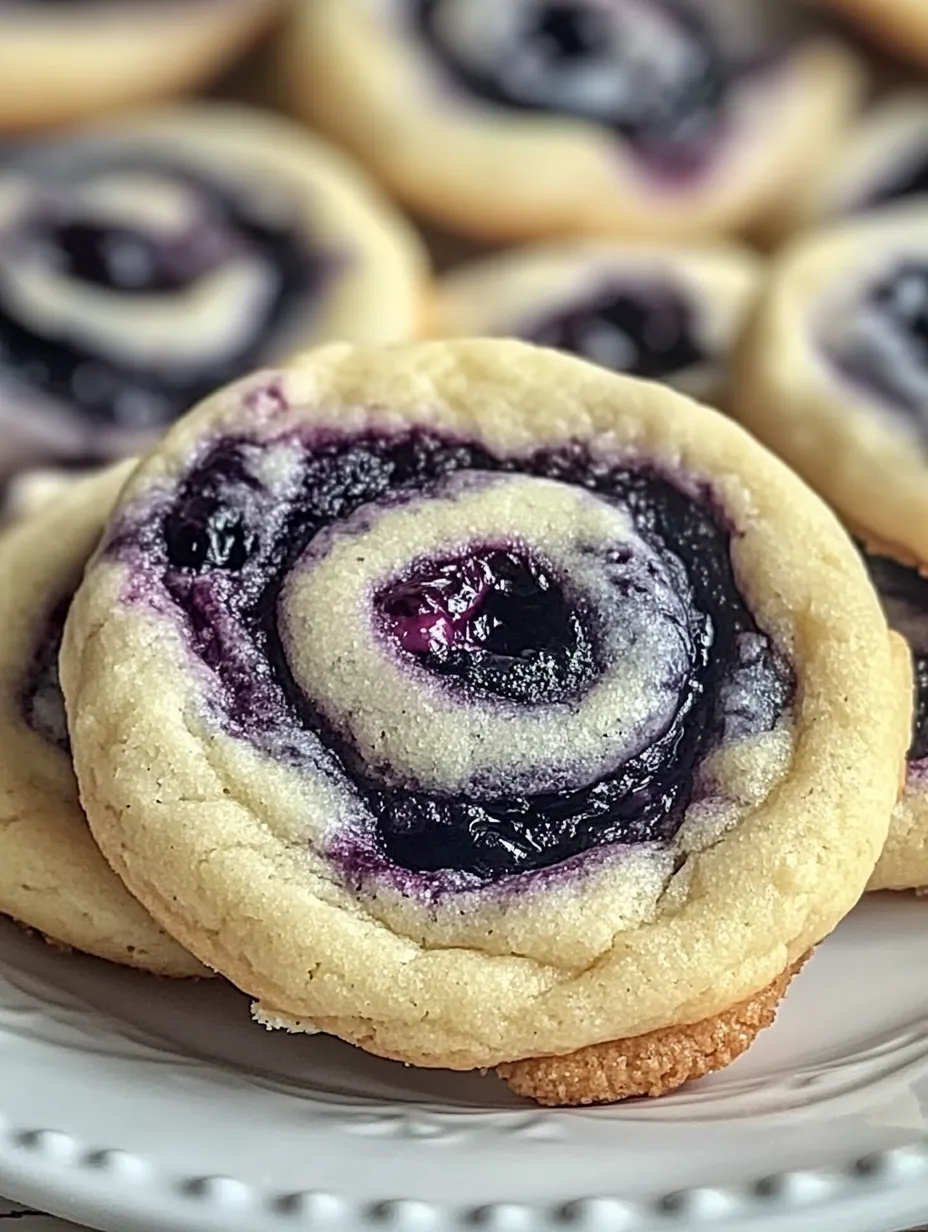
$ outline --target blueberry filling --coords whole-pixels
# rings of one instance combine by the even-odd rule
[[[833,327],[834,336],[826,341],[826,350],[839,371],[870,394],[905,414],[928,444],[928,263],[913,259],[901,263],[867,289],[850,314],[849,325],[841,320]]]
[[[267,489],[259,478],[263,445],[225,438],[202,455],[177,490],[153,510],[127,515],[107,547],[130,567],[128,599],[149,602],[166,591],[186,631],[191,651],[214,675],[217,719],[227,730],[291,765],[315,768],[349,788],[373,828],[369,846],[355,840],[330,853],[350,876],[361,878],[373,868],[400,868],[419,874],[449,871],[476,885],[551,866],[602,845],[669,841],[694,796],[700,766],[724,738],[771,730],[790,701],[794,687],[790,667],[752,620],[733,578],[728,531],[707,493],[692,495],[651,469],[595,460],[581,444],[516,459],[413,430],[399,436],[302,440],[296,472],[285,492]],[[371,502],[424,499],[437,483],[459,472],[527,474],[579,486],[626,513],[682,597],[691,661],[672,720],[644,749],[612,771],[576,790],[539,790],[530,795],[457,797],[408,787],[391,789],[362,764],[291,674],[278,627],[278,596],[295,563],[318,536]],[[375,612],[397,650],[469,693],[506,697],[530,712],[540,704],[588,689],[599,671],[583,612],[570,593],[530,552],[505,546],[458,557],[421,561],[376,595]],[[624,584],[647,602],[654,584],[645,570]]]
[[[690,0],[626,0],[606,6],[591,0],[535,0],[515,6],[508,26],[475,42],[471,34],[454,33],[459,11],[471,0],[409,0],[416,32],[452,79],[479,98],[508,109],[561,114],[608,125],[634,146],[641,157],[657,169],[678,173],[703,169],[726,123],[733,93],[750,67],[725,51],[712,24]]]
[[[231,316],[239,311],[242,325],[228,345],[205,349],[201,358],[192,358],[187,337],[186,357],[178,358],[169,347],[161,359],[133,359],[133,342],[93,336],[74,323],[46,319],[22,308],[0,261],[0,372],[7,379],[72,408],[94,426],[149,430],[170,422],[215,389],[261,363],[296,311],[320,295],[328,275],[328,261],[307,247],[292,216],[272,217],[250,206],[243,192],[159,154],[143,163],[122,159],[83,168],[78,176],[71,167],[63,186],[69,191],[101,175],[155,173],[162,182],[192,195],[197,203],[197,217],[173,228],[88,218],[86,205],[76,208],[59,198],[54,176],[46,182],[39,170],[37,203],[23,223],[3,238],[11,268],[45,271],[73,282],[75,298],[83,288],[124,301],[129,309],[141,296],[164,297],[164,313],[180,316],[182,296],[195,294],[204,276],[220,270],[225,262],[248,262],[263,271],[267,292],[254,302],[237,304],[230,296],[223,307]]]
[[[592,644],[581,620],[557,582],[539,562],[520,552],[495,550],[465,558],[427,564],[376,597],[387,628],[399,646],[439,676],[455,676],[475,691],[526,703],[577,696],[592,677],[594,664]]]
[[[56,606],[50,614],[37,642],[20,695],[20,711],[29,727],[49,743],[66,752],[70,747],[64,700],[60,685],[58,662],[65,622],[71,600],[71,594]]]
[[[913,655],[915,706],[911,744],[908,754],[909,761],[921,761],[928,758],[928,580],[914,569],[909,568],[890,558],[863,553],[873,583],[881,598],[890,626],[907,638]]]
[[[666,379],[707,361],[708,356],[696,337],[696,321],[692,306],[675,288],[654,282],[617,289],[608,288],[593,299],[559,311],[529,327],[524,333],[531,341],[592,360],[612,370],[651,379]]]

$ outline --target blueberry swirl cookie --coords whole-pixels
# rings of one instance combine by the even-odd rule
[[[65,458],[86,460],[132,453],[214,388],[296,347],[327,340],[378,342],[406,339],[416,330],[426,263],[419,240],[362,174],[341,156],[286,121],[233,105],[203,104],[153,112],[13,148],[0,169],[0,475],[26,463]]]
[[[281,8],[280,0],[0,0],[0,132],[10,132],[70,121],[142,101],[169,97],[194,88],[216,75],[243,50]]]
[[[70,754],[64,703],[58,679],[58,655],[67,608],[114,501],[133,464],[124,464],[77,483],[63,496],[0,537],[0,620],[5,633],[0,648],[0,910],[58,944],[126,965],[177,977],[209,974],[188,952],[166,935],[124,887],[94,844],[80,805]]]
[[[821,0],[822,4],[852,21],[886,49],[923,65],[928,65],[928,10],[922,0]]]
[[[859,72],[848,52],[829,39],[797,33],[780,5],[763,8],[754,0],[444,0],[299,0],[286,42],[284,75],[294,107],[357,152],[404,201],[442,224],[483,237],[517,239],[568,233],[688,239],[744,227],[795,186],[831,146],[859,96]]]
[[[498,1066],[515,1088],[550,1103],[584,1103],[664,1090],[732,1060],[769,1019],[792,969],[859,898],[884,842],[908,741],[912,683],[904,643],[893,642],[858,553],[817,497],[733,423],[672,391],[517,341],[481,340],[371,348],[327,347],[223,390],[176,426],[130,481],[70,612],[61,663],[83,800],[96,838],[131,889],[174,936],[256,998],[261,1022],[332,1033],[375,1053],[419,1065],[463,1069]]]
[[[438,283],[433,322],[436,333],[447,337],[511,336],[572,353],[628,375],[661,381],[717,406],[724,396],[729,361],[761,283],[763,263],[747,250],[732,246],[679,249],[575,241],[529,247],[455,268]]]
[[[889,95],[865,112],[830,159],[826,159],[818,174],[811,177],[804,191],[797,192],[783,208],[780,231],[796,230],[810,225],[885,208],[903,202],[928,206],[928,90],[905,90]]]
[[[919,561],[928,560],[928,208],[904,204],[793,242],[775,262],[736,365],[731,403],[735,415],[825,497],[851,526]]]

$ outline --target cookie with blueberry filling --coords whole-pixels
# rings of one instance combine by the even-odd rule
[[[822,0],[823,5],[852,21],[887,50],[923,65],[928,65],[928,11],[921,0]]]
[[[928,890],[928,580],[918,568],[871,549],[864,554],[871,578],[880,596],[891,627],[906,638],[912,652],[914,673],[914,712],[904,791],[894,812],[886,845],[868,888],[872,890]]]
[[[715,405],[724,397],[729,360],[760,285],[763,264],[749,251],[731,245],[688,249],[635,247],[592,241],[573,241],[528,247],[459,266],[441,280],[436,294],[433,325],[437,335],[452,337],[509,336],[562,350],[596,362],[614,371],[666,383]]]
[[[788,470],[729,420],[666,388],[514,340],[477,340],[365,348],[333,345],[231,386],[177,424],[130,481],[70,611],[61,661],[79,778],[94,835],[132,891],[186,946],[256,998],[261,1022],[329,1032],[375,1053],[418,1065],[464,1069],[519,1064],[502,1072],[518,1089],[549,1102],[584,1103],[667,1089],[734,1058],[769,1019],[791,971],[859,898],[885,839],[909,738],[912,681],[905,644],[892,638],[858,553],[826,507]]]
[[[95,477],[77,483],[65,494],[0,537],[0,614],[4,635],[0,648],[0,910],[58,944],[132,967],[177,977],[209,974],[187,951],[165,934],[123,886],[93,841],[80,805],[70,754],[64,703],[58,678],[58,653],[68,604],[120,488],[133,466],[124,463]]]
[[[883,209],[903,202],[928,207],[928,91],[908,90],[891,94],[865,112],[818,174],[810,179],[807,189],[794,195],[784,208],[780,230],[796,229],[826,220]]]
[[[775,262],[735,367],[731,405],[734,413],[749,429],[790,464],[833,505],[851,526],[919,561],[928,560],[928,209],[904,204],[793,242]]]
[[[808,32],[780,6],[763,7],[749,0],[510,0],[300,0],[285,45],[284,75],[294,107],[356,152],[410,207],[452,228],[487,238],[516,239],[580,233],[626,237],[691,238],[747,227],[797,184],[831,147],[859,97],[860,76],[856,60],[832,39]]]
[[[166,98],[191,90],[217,75],[266,27],[282,7],[280,0],[0,0],[0,132],[10,132],[70,121],[148,100]]]
[[[427,265],[420,241],[362,173],[340,154],[285,120],[233,105],[200,104],[141,114],[16,147],[0,169],[0,472],[38,461],[103,459],[136,451],[207,393],[236,376],[311,342],[337,339],[383,343],[415,334]]]

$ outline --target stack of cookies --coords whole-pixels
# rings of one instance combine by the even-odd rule
[[[419,1066],[491,1072],[539,1103],[570,1106],[664,1093],[733,1061],[772,1020],[793,976],[867,890],[928,888],[928,403],[928,98],[901,75],[870,104],[866,53],[827,17],[760,0],[400,0],[297,0],[275,50],[278,115],[226,99],[131,112],[20,141],[0,167],[0,473],[8,482],[8,523],[0,544],[0,909],[57,945],[169,978],[225,977],[250,996],[256,1027],[331,1034],[380,1056]],[[837,1],[851,19],[928,64],[928,17],[906,0]],[[18,120],[0,95],[0,124],[21,129],[179,88],[178,79],[39,103]],[[434,279],[427,246],[401,208],[464,240],[468,256]],[[228,49],[275,6],[242,2],[225,16]],[[14,22],[25,39],[42,25],[35,4],[0,19]]]

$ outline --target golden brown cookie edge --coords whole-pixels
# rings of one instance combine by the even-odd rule
[[[528,1058],[496,1067],[497,1074],[513,1091],[546,1106],[563,1107],[608,1103],[641,1096],[656,1097],[669,1093],[685,1083],[728,1066],[751,1046],[760,1031],[774,1022],[778,1006],[792,980],[808,957],[808,953],[757,994],[714,1016],[695,1023],[662,1028],[640,1036],[589,1046],[564,1056]]]

